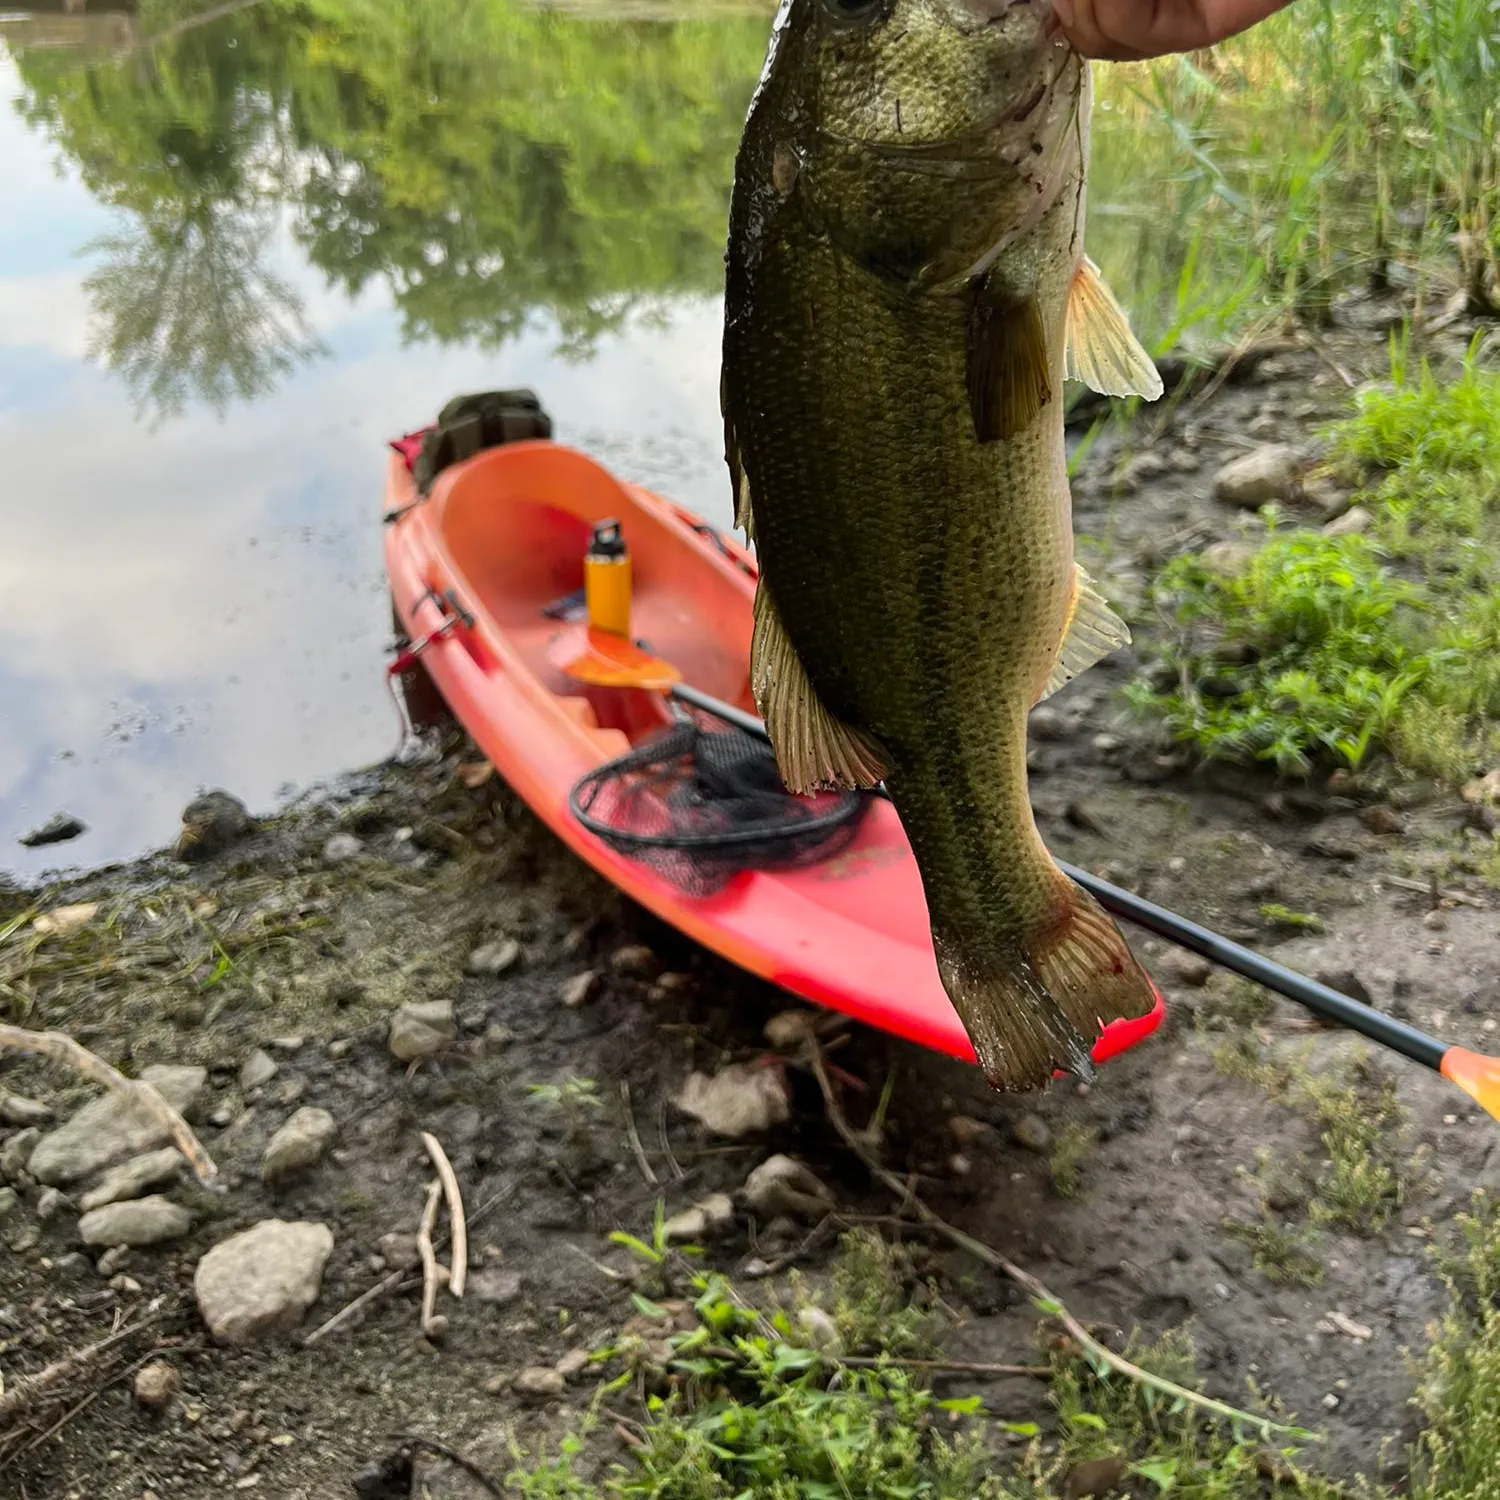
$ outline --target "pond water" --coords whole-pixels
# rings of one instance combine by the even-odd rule
[[[203,786],[224,786],[261,811],[286,792],[391,752],[399,732],[381,672],[389,627],[378,518],[386,441],[424,422],[454,393],[530,385],[555,417],[556,435],[727,525],[717,387],[722,242],[733,151],[768,36],[769,6],[740,6],[677,23],[439,0],[233,0],[204,13],[177,2],[106,14],[79,6],[0,17],[0,435],[8,458],[0,579],[0,871],[121,859],[174,836],[179,807]],[[1090,242],[1148,337],[1180,331],[1180,266],[1204,248],[1191,211],[1206,190],[1141,112],[1100,108]],[[16,839],[64,808],[89,824],[78,842],[31,853]]]

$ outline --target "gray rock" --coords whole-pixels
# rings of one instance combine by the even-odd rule
[[[511,1305],[520,1300],[524,1286],[522,1273],[491,1267],[480,1270],[470,1275],[466,1291],[479,1301],[489,1305],[502,1307]]]
[[[148,1410],[163,1411],[171,1402],[181,1387],[181,1377],[175,1367],[165,1361],[156,1360],[142,1367],[136,1374],[134,1382],[134,1393],[137,1403]]]
[[[58,1188],[47,1187],[39,1194],[35,1207],[36,1218],[41,1222],[49,1222],[69,1206],[69,1200]]]
[[[744,1186],[745,1199],[754,1210],[768,1218],[784,1215],[807,1220],[822,1218],[833,1206],[833,1195],[822,1181],[809,1169],[789,1156],[778,1154],[759,1164],[750,1174]]]
[[[345,863],[356,858],[363,852],[364,844],[354,833],[340,832],[332,835],[323,846],[322,857],[326,864],[335,865]]]
[[[40,1126],[51,1122],[55,1113],[49,1105],[0,1089],[0,1123],[15,1127]]]
[[[1331,537],[1362,534],[1369,530],[1373,522],[1373,515],[1366,507],[1355,505],[1342,514],[1327,522],[1321,529],[1324,535]]]
[[[1013,1123],[1011,1130],[1012,1137],[1020,1146],[1039,1154],[1047,1153],[1051,1144],[1051,1132],[1045,1121],[1037,1115],[1028,1113]]]
[[[396,1268],[416,1265],[419,1257],[418,1238],[415,1233],[395,1231],[387,1233],[381,1236],[377,1243],[379,1253],[389,1267]]]
[[[1162,967],[1169,976],[1182,984],[1196,988],[1206,985],[1212,973],[1212,964],[1194,954],[1173,952],[1164,959]]]
[[[591,1358],[590,1352],[586,1349],[573,1349],[561,1357],[554,1366],[557,1373],[570,1383],[580,1379],[588,1368]]]
[[[8,1138],[0,1148],[0,1176],[15,1185],[23,1185],[29,1176],[29,1164],[41,1139],[41,1132],[33,1126],[20,1131]]]
[[[247,1057],[240,1070],[238,1079],[241,1089],[247,1093],[268,1083],[278,1071],[278,1063],[263,1049],[257,1048]]]
[[[404,1063],[435,1054],[447,1048],[456,1036],[456,1025],[452,1003],[448,1001],[412,1002],[401,1005],[392,1018],[388,1044],[393,1055]]]
[[[713,1076],[695,1071],[689,1075],[673,1102],[677,1108],[697,1119],[713,1134],[733,1138],[765,1130],[790,1118],[789,1089],[782,1070],[774,1068],[756,1068],[746,1064],[732,1064]]]
[[[1302,460],[1297,450],[1289,445],[1273,443],[1262,446],[1224,464],[1216,474],[1213,483],[1213,498],[1224,503],[1252,510],[1269,503],[1287,501],[1298,493]]]
[[[38,1143],[28,1168],[37,1179],[50,1185],[63,1186],[82,1179],[120,1159],[157,1148],[168,1139],[160,1121],[133,1102],[112,1093],[89,1104]],[[168,1103],[181,1113],[189,1111],[206,1085],[207,1071],[199,1066],[153,1065],[141,1070],[140,1079],[153,1085]]]
[[[115,1277],[132,1259],[130,1248],[123,1246],[115,1246],[103,1252],[96,1263],[96,1269],[99,1275],[107,1279]]]
[[[16,1209],[18,1201],[17,1193],[8,1186],[2,1186],[0,1190],[0,1223],[4,1222]]]
[[[812,1348],[832,1354],[838,1353],[842,1347],[842,1338],[831,1315],[823,1309],[815,1306],[805,1306],[799,1310],[797,1320],[799,1327]]]
[[[195,1294],[201,1316],[217,1343],[243,1346],[262,1338],[293,1330],[320,1295],[323,1272],[334,1245],[333,1232],[323,1223],[265,1220],[215,1246],[199,1261],[194,1278]]]
[[[473,949],[467,960],[466,967],[470,974],[489,977],[497,977],[512,968],[521,957],[521,945],[514,938],[500,938]]]
[[[665,1237],[669,1243],[695,1242],[720,1232],[732,1224],[734,1211],[732,1200],[725,1193],[715,1193],[668,1219],[664,1226]]]
[[[66,1279],[77,1280],[86,1276],[94,1269],[88,1258],[82,1252],[73,1251],[59,1257],[53,1263],[53,1269],[56,1274]]]
[[[1075,737],[1081,722],[1053,705],[1041,704],[1031,711],[1028,722],[1028,732],[1037,741],[1054,742],[1064,741]]]
[[[337,1128],[332,1115],[326,1110],[315,1107],[303,1107],[295,1112],[271,1138],[263,1157],[261,1172],[263,1182],[273,1185],[289,1175],[316,1165],[321,1159],[336,1136]]]
[[[1220,577],[1232,577],[1244,571],[1255,558],[1259,550],[1257,544],[1247,539],[1233,538],[1213,543],[1203,549],[1199,556],[1199,561],[1205,569]]]
[[[661,968],[660,961],[650,948],[640,943],[620,947],[611,954],[610,963],[615,973],[625,977],[648,981],[656,978]]]
[[[140,1199],[113,1203],[84,1214],[79,1221],[79,1234],[86,1245],[112,1247],[123,1245],[133,1247],[148,1246],[184,1237],[192,1227],[192,1214],[187,1210],[158,1194]]]
[[[74,839],[87,831],[87,825],[80,819],[68,813],[58,813],[45,823],[21,836],[18,842],[24,847],[35,848],[53,845]]]
[[[511,1384],[512,1393],[523,1399],[540,1402],[559,1398],[564,1395],[566,1388],[566,1378],[553,1367],[528,1367],[519,1372]]]
[[[597,971],[589,970],[575,976],[565,983],[560,992],[561,1003],[567,1008],[574,1009],[581,1007],[591,997],[599,978]]]
[[[250,834],[255,826],[243,803],[223,790],[213,790],[197,798],[184,809],[182,816],[183,826],[175,847],[176,856],[186,861],[200,861],[210,859]]]

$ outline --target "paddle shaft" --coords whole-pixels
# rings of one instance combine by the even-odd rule
[[[1059,862],[1062,870],[1097,899],[1108,911],[1170,942],[1280,994],[1332,1022],[1347,1027],[1431,1069],[1438,1070],[1449,1047],[1421,1031],[1219,935],[1202,926],[1068,864]],[[670,695],[769,743],[769,736],[761,719],[681,682],[670,689]],[[881,796],[887,795],[883,786],[877,789]]]

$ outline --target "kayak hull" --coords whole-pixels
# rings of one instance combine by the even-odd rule
[[[585,774],[673,720],[660,693],[583,685],[563,670],[583,626],[546,614],[546,608],[583,587],[583,555],[595,523],[618,518],[633,566],[632,632],[701,691],[753,714],[748,668],[756,561],[747,549],[662,497],[617,479],[587,456],[545,439],[491,448],[443,471],[424,500],[399,452],[390,456],[385,499],[385,561],[396,616],[433,684],[502,777],[566,845],[625,894],[708,949],[794,995],[972,1064],[975,1054],[938,976],[921,879],[894,807],[873,800],[851,841],[830,858],[791,871],[741,871],[713,895],[695,897],[587,831],[569,811],[569,792]],[[1112,1022],[1092,1049],[1095,1062],[1105,1062],[1155,1032],[1165,1015],[1159,994],[1155,1011],[1137,1020]]]

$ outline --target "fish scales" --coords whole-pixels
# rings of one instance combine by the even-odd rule
[[[1112,922],[1056,868],[1035,827],[1026,786],[1026,714],[1052,685],[1117,638],[1075,569],[1062,421],[1066,339],[1081,291],[1101,300],[1081,251],[1088,98],[1086,64],[1058,44],[1044,0],[975,26],[971,0],[857,0],[853,25],[841,0],[789,0],[742,140],[731,219],[724,347],[725,444],[743,516],[761,558],[753,684],[789,786],[870,784],[884,774],[922,875],[940,974],[993,1084],[1032,1088],[1060,1065],[1087,1076],[1089,1045],[1113,1016],[1145,1014],[1155,997]],[[1084,362],[1096,382],[1121,341],[1116,327]],[[970,107],[940,103],[941,89],[976,95]]]

